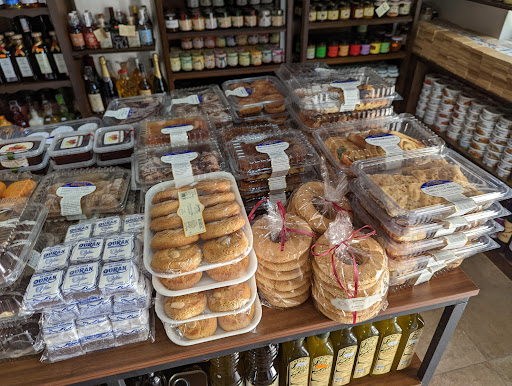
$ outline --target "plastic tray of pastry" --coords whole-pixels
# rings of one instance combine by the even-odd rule
[[[178,174],[180,169],[190,163],[193,175],[197,175],[225,170],[227,165],[219,148],[216,142],[212,139],[206,143],[188,146],[177,150],[167,145],[159,146],[146,146],[136,151],[133,158],[133,165],[135,172],[135,182],[138,187],[150,187],[160,182],[167,181],[174,179],[173,170],[178,166]]]
[[[150,96],[139,96],[124,98],[119,98],[112,101],[108,106],[103,118],[106,125],[111,126],[130,124],[135,124],[150,118],[161,115],[163,112],[163,106],[166,95],[164,92],[160,94],[154,94]]]
[[[88,218],[94,215],[121,212],[124,208],[130,185],[130,171],[115,167],[95,168],[76,170],[68,169],[54,172],[46,176],[39,185],[34,194],[34,200],[41,203],[45,203],[49,208],[49,219],[55,219],[64,217],[70,220]],[[65,195],[68,201],[61,205],[62,197],[56,193]],[[65,188],[57,192],[60,187]],[[70,200],[73,205],[68,205]]]
[[[46,143],[49,147],[56,135],[75,131],[90,130],[93,132],[104,125],[102,120],[96,117],[91,117],[70,121],[66,121],[54,124],[36,127],[30,127],[23,130],[24,136],[29,137],[43,135],[46,139]]]
[[[198,315],[188,318],[177,319],[168,314],[173,308],[177,311],[184,308],[183,307],[175,303],[180,302],[180,298],[173,297],[176,301],[168,306],[171,310],[167,310],[166,303],[171,299],[158,293],[157,293],[155,301],[155,312],[162,322],[177,325],[198,320],[206,319],[210,317],[218,317],[235,314],[239,312],[248,311],[256,299],[257,295],[257,289],[256,282],[254,275],[248,280],[243,282],[244,288],[240,288],[241,284],[234,290],[240,295],[237,301],[232,300],[235,308],[228,311],[214,311],[209,308],[209,302],[205,302],[204,307],[199,306],[199,308],[203,308],[203,311]],[[220,298],[223,292],[229,291],[229,289],[223,286],[224,290],[216,291],[213,289],[204,292],[194,293],[193,298],[197,297],[199,301],[208,299],[213,296],[215,298]],[[250,295],[246,298],[240,292],[248,288],[250,289]],[[204,298],[202,294],[207,295]],[[232,308],[230,305],[226,308]]]
[[[454,151],[445,147],[443,148],[429,148],[419,152],[410,152],[358,161],[353,164],[351,169],[376,204],[382,206],[390,218],[399,223],[413,225],[465,214],[485,209],[494,202],[512,197],[512,190],[504,183]]]
[[[209,142],[213,135],[214,131],[214,127],[209,118],[205,115],[197,115],[193,116],[188,116],[172,118],[165,118],[159,117],[148,120],[142,125],[137,133],[137,143],[139,147],[161,145],[168,145],[174,148],[183,148],[192,145],[197,145]]]
[[[257,125],[270,123],[281,127],[289,118],[288,111],[272,114],[262,113],[258,115],[239,117],[235,116],[232,122],[245,124],[250,125]]]
[[[269,179],[261,179],[249,180],[243,179],[237,181],[240,193],[243,199],[248,199],[270,193]],[[312,168],[308,168],[306,171],[299,173],[289,174],[285,176],[286,184],[282,190],[282,191],[291,192],[298,188],[301,185],[316,178],[318,178],[316,170]]]
[[[267,123],[259,123],[251,124],[244,122],[233,122],[221,128],[217,131],[220,143],[226,148],[228,143],[233,140],[239,137],[243,137],[244,135],[256,133],[263,133],[268,132],[276,134],[282,129],[276,124],[265,122]]]
[[[286,95],[286,91],[279,79],[273,76],[260,76],[226,81],[222,83],[222,87],[227,97],[227,99],[235,117],[240,118],[251,116],[280,114],[286,111],[284,104]]]
[[[237,179],[248,178],[248,179],[263,178],[270,178],[273,171],[273,162],[268,153],[273,152],[276,160],[285,161],[284,156],[288,157],[289,169],[286,174],[297,173],[303,171],[308,167],[313,167],[319,163],[319,157],[311,144],[303,134],[294,130],[286,130],[277,132],[252,133],[234,139],[227,146],[227,151],[232,169]],[[280,167],[283,162],[279,162]]]
[[[176,117],[200,115],[206,115],[218,126],[224,126],[233,120],[229,111],[229,105],[224,94],[220,89],[218,85],[208,85],[196,87],[179,89],[172,90],[170,94],[165,101],[165,114],[171,117]]]
[[[278,70],[276,70],[276,74],[281,81],[286,81],[294,77],[301,76],[307,76],[312,75],[319,70],[320,72],[326,70],[331,71],[330,66],[322,62],[313,62],[311,63],[299,63],[281,64]]]
[[[8,125],[6,126],[0,126],[0,140],[5,140],[9,139],[23,137],[24,135],[23,130],[24,129],[16,125]]]
[[[429,147],[443,147],[445,142],[410,114],[402,114],[398,116],[359,121],[325,124],[313,134],[323,152],[337,169],[346,174],[351,175],[350,167],[354,161],[409,151],[417,151]]]
[[[260,322],[262,314],[261,304],[259,298],[256,298],[254,305],[254,315],[248,324],[244,327],[236,330],[228,331],[219,326],[218,318],[210,318],[183,324],[177,327],[170,324],[164,323],[164,327],[168,337],[174,343],[181,346],[188,346],[233,336],[244,334],[254,329]],[[190,339],[184,336],[182,329],[191,334],[195,332],[201,332],[205,335],[210,335],[194,339]],[[209,323],[204,321],[215,319],[215,322],[203,327],[203,324]],[[234,318],[236,314],[234,315],[229,315],[228,318]],[[246,311],[241,314],[247,315],[248,311]]]
[[[46,154],[45,137],[41,135],[37,135],[30,138],[16,138],[0,141],[0,171],[24,169],[28,167],[34,167],[43,164]]]
[[[247,268],[243,274],[235,279],[220,281],[214,279],[208,275],[208,271],[202,272],[199,281],[188,288],[177,290],[173,290],[165,286],[165,285],[160,278],[154,275],[152,277],[152,283],[156,292],[164,296],[179,296],[197,292],[205,291],[237,284],[248,280],[255,274],[257,267],[257,259],[254,250],[251,250],[247,257],[248,261],[248,265]]]
[[[133,125],[121,125],[115,126],[105,127],[98,129],[95,135],[93,150],[97,155],[99,160],[102,162],[110,161],[119,164],[126,163],[130,163],[130,158],[133,153],[135,144],[135,129]]]
[[[33,314],[33,313],[27,310],[24,310],[22,306],[23,302],[23,292],[14,290],[15,291],[7,291],[0,294],[0,328],[4,323],[8,323],[25,319]]]
[[[144,264],[148,272],[156,276],[169,279],[239,263],[252,251],[253,239],[251,228],[234,177],[229,173],[223,171],[193,176],[193,182],[176,189],[176,181],[162,182],[149,189],[146,194],[144,234]],[[217,205],[224,206],[226,213],[215,213],[212,209],[211,216],[219,220],[205,221],[206,232],[210,231],[221,235],[215,238],[205,239],[205,231],[199,235],[189,236],[184,235],[183,221],[175,214],[179,206],[179,200],[175,198],[179,191],[188,191],[195,188],[199,198],[204,203],[205,209],[217,207]],[[214,240],[223,243],[221,248],[226,249],[225,245],[229,245],[232,239],[228,236],[234,237],[234,241],[246,240],[247,248],[237,248],[236,253],[232,259],[227,261],[211,263],[203,259],[203,248],[206,242]],[[164,257],[174,253],[180,256],[182,249],[184,254],[196,256],[195,249],[199,249],[199,258],[193,258],[181,259],[183,264],[196,267],[192,269],[173,269],[157,270],[152,267],[152,261],[155,255],[165,261]],[[216,245],[212,243],[208,244],[215,250]],[[211,227],[214,222],[217,227]],[[205,214],[203,210],[203,219]]]
[[[9,323],[0,324],[0,360],[5,359],[13,359],[29,355],[33,355],[42,351],[44,347],[44,343],[42,339],[40,328],[41,315],[37,315]]]
[[[41,177],[34,175],[29,172],[20,172],[15,173],[9,172],[0,173],[0,202],[5,199],[14,199],[29,198],[34,191],[37,185],[41,181]]]

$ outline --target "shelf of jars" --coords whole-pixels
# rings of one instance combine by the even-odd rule
[[[172,75],[174,79],[190,79],[203,78],[223,76],[233,76],[238,75],[249,74],[273,72],[280,68],[280,64],[263,64],[260,66],[251,66],[243,67],[241,66],[211,69],[207,69],[199,71],[187,71],[173,72]]]
[[[369,19],[355,19],[343,20],[331,21],[313,22],[309,23],[309,30],[318,30],[334,28],[350,27],[354,26],[367,25],[379,25],[399,23],[408,23],[413,22],[414,18],[413,16],[400,16],[396,17],[388,17]]]
[[[25,82],[16,83],[4,84],[1,87],[1,93],[14,93],[20,91],[34,91],[46,88],[57,89],[63,87],[71,87],[71,80],[49,80],[45,81]]]
[[[320,61],[329,64],[340,64],[359,63],[375,61],[387,60],[400,59],[404,59],[407,55],[406,51],[402,50],[403,51],[380,54],[359,55],[355,56],[327,57],[310,59],[306,62],[316,62]]]
[[[72,51],[73,57],[78,58],[89,55],[100,54],[110,54],[131,52],[154,51],[156,49],[155,44],[149,45],[151,46],[130,47],[122,49],[105,48],[93,49],[87,49],[80,51]]]
[[[227,36],[245,34],[270,33],[277,33],[286,31],[286,26],[281,26],[279,27],[257,27],[239,28],[219,29],[205,30],[199,31],[177,32],[168,32],[166,37],[170,40],[178,40],[184,38],[207,36]]]

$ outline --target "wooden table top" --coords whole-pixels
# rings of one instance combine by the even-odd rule
[[[299,307],[287,310],[281,310],[264,308],[262,319],[255,331],[246,334],[186,347],[177,346],[168,339],[160,321],[156,320],[156,343],[143,342],[98,352],[51,364],[39,363],[39,355],[11,362],[5,362],[0,365],[0,382],[3,386],[24,384],[33,385],[64,385],[91,380],[181,361],[192,363],[212,357],[219,353],[239,350],[244,352],[244,347],[269,342],[283,342],[288,337],[313,335],[321,330],[335,330],[338,323],[331,321],[317,311],[312,301],[310,300]],[[478,295],[479,290],[461,269],[458,268],[421,285],[389,294],[388,298],[389,306],[381,315],[389,315],[425,307],[430,307]]]

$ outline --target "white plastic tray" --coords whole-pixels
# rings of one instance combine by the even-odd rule
[[[254,329],[259,323],[261,319],[262,313],[262,309],[261,304],[259,298],[256,298],[255,305],[255,311],[253,319],[250,324],[246,327],[242,329],[234,331],[227,332],[223,330],[219,325],[216,331],[212,336],[195,340],[191,340],[181,336],[176,327],[168,323],[164,323],[164,327],[168,337],[174,343],[181,346],[189,346],[206,342],[233,336],[244,334]]]
[[[252,305],[255,301],[257,296],[257,288],[254,276],[252,276],[247,282],[250,288],[251,292],[251,296],[249,300],[245,305],[238,309],[230,311],[216,312],[209,310],[208,305],[203,313],[195,317],[190,318],[185,320],[176,320],[169,317],[165,312],[164,308],[164,304],[167,299],[167,297],[157,293],[155,300],[155,311],[157,315],[163,323],[168,323],[176,326],[182,324],[186,322],[190,322],[194,321],[201,320],[213,317],[219,317],[224,316],[231,315],[249,310]]]
[[[249,242],[249,247],[246,253],[235,259],[230,261],[212,264],[203,260],[200,266],[195,270],[178,274],[173,274],[156,272],[152,269],[151,264],[152,258],[154,254],[153,250],[150,246],[153,233],[150,229],[151,219],[149,215],[152,206],[151,201],[156,193],[175,186],[175,180],[160,183],[154,186],[147,191],[145,201],[145,209],[144,246],[144,264],[146,268],[152,275],[165,278],[175,278],[181,276],[212,269],[232,264],[241,260],[249,254],[252,249],[253,243],[253,237],[250,225],[244,206],[243,202],[238,189],[236,181],[232,174],[220,171],[211,173],[194,176],[194,182],[215,179],[226,179],[230,181],[231,191],[235,196],[235,201],[239,204],[242,209],[240,215],[244,218],[245,224],[243,230]]]
[[[206,274],[205,273],[197,284],[190,288],[182,290],[171,290],[164,286],[158,277],[152,275],[152,280],[153,286],[157,293],[166,296],[179,296],[187,294],[194,293],[227,286],[241,283],[246,281],[254,275],[257,269],[257,258],[253,249],[249,254],[249,264],[247,270],[240,278],[222,282],[216,281]]]

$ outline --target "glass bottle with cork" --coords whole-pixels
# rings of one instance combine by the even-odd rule
[[[391,371],[399,371],[408,367],[411,363],[414,355],[424,327],[424,320],[418,312],[417,314],[406,315],[397,318],[397,323],[402,329],[402,337],[400,341],[396,355],[391,368]]]
[[[402,328],[397,324],[397,317],[386,320],[376,322],[376,326],[379,331],[379,339],[375,356],[370,375],[373,377],[378,377],[387,374],[391,369],[402,335]]]
[[[108,70],[107,63],[105,57],[101,56],[99,60],[101,70],[102,84],[103,93],[107,106],[118,96],[116,88]]]
[[[210,386],[244,386],[245,383],[243,373],[244,373],[243,364],[240,353],[236,352],[225,356],[214,358],[210,360]]]
[[[0,35],[0,77],[3,83],[8,83],[19,82],[19,78],[15,70],[15,62],[13,62],[14,58],[12,57],[11,53],[5,43],[4,39],[4,35]]]
[[[93,50],[101,48],[99,41],[98,41],[94,32],[97,28],[93,22],[93,17],[90,11],[86,10],[83,15],[84,21],[84,25],[82,31],[87,49]]]
[[[352,327],[348,327],[338,331],[331,332],[331,338],[335,354],[334,356],[335,362],[333,365],[333,373],[331,386],[342,386],[347,384],[351,381],[351,376],[355,361],[358,344],[357,339],[352,330]]]
[[[138,93],[143,96],[150,95],[152,94],[152,90],[151,86],[148,81],[144,66],[143,64],[139,64],[140,78],[140,80],[138,86]]]
[[[26,48],[23,40],[23,36],[20,34],[18,34],[13,36],[14,45],[11,53],[14,57],[16,61],[18,73],[19,78],[23,81],[33,81],[37,80],[37,75],[33,66],[34,62],[33,63],[31,51],[27,46]]]
[[[52,38],[52,42],[50,48],[50,52],[56,65],[58,73],[58,79],[68,79],[68,71],[67,66],[65,62],[61,48],[57,39],[56,32],[54,31],[50,31],[50,35]]]
[[[247,364],[246,381],[245,386],[279,386],[279,372],[276,366],[275,362],[278,352],[278,345],[272,344],[271,345],[256,349],[249,350],[246,355]]]
[[[21,108],[16,100],[10,100],[9,103],[10,111],[14,124],[22,128],[22,129],[28,127],[29,125],[27,117],[22,112]]]
[[[99,114],[105,112],[105,108],[103,100],[101,94],[101,90],[95,76],[94,76],[92,67],[86,65],[85,69],[85,73],[86,89],[88,98],[92,112]]]
[[[116,10],[114,15],[114,11],[112,7],[109,7],[110,18],[111,32],[112,43],[114,49],[124,49],[128,48],[128,40],[126,36],[120,36],[119,26],[124,24],[123,15],[119,9]]]
[[[68,13],[68,31],[69,35],[72,45],[73,50],[78,51],[85,50],[86,48],[85,40],[82,31],[77,11],[72,12]]]
[[[136,29],[135,25],[134,24],[134,17],[132,16],[127,16],[127,24],[131,31],[129,36],[125,36],[127,37],[129,47],[133,48],[141,46],[141,42],[139,34]]]
[[[60,113],[60,120],[61,122],[65,121],[69,121],[74,119],[74,115],[69,111],[68,107],[65,102],[63,95],[59,93],[55,95],[55,100],[56,100],[59,107]]]
[[[286,369],[284,374],[282,376],[286,375],[284,382],[284,386],[308,386],[310,369],[310,355],[305,343],[305,338],[300,338],[295,340],[283,343],[282,347],[283,355],[283,364]]]
[[[140,40],[142,46],[149,46],[153,45],[152,25],[148,10],[144,5],[138,10],[138,32]]]
[[[34,41],[34,45],[32,48],[32,53],[36,59],[41,77],[45,80],[54,80],[58,78],[58,71],[55,63],[52,56],[49,54],[49,50],[47,46],[43,41],[41,32],[35,32],[31,34]]]
[[[353,332],[359,343],[358,351],[357,351],[355,364],[352,377],[354,380],[368,375],[370,372],[375,354],[379,337],[379,330],[369,322],[368,324],[353,326]]]
[[[307,338],[307,346],[310,353],[310,385],[317,386],[328,386],[330,381],[331,371],[334,354],[333,344],[329,338],[329,332],[315,336],[311,336]]]

